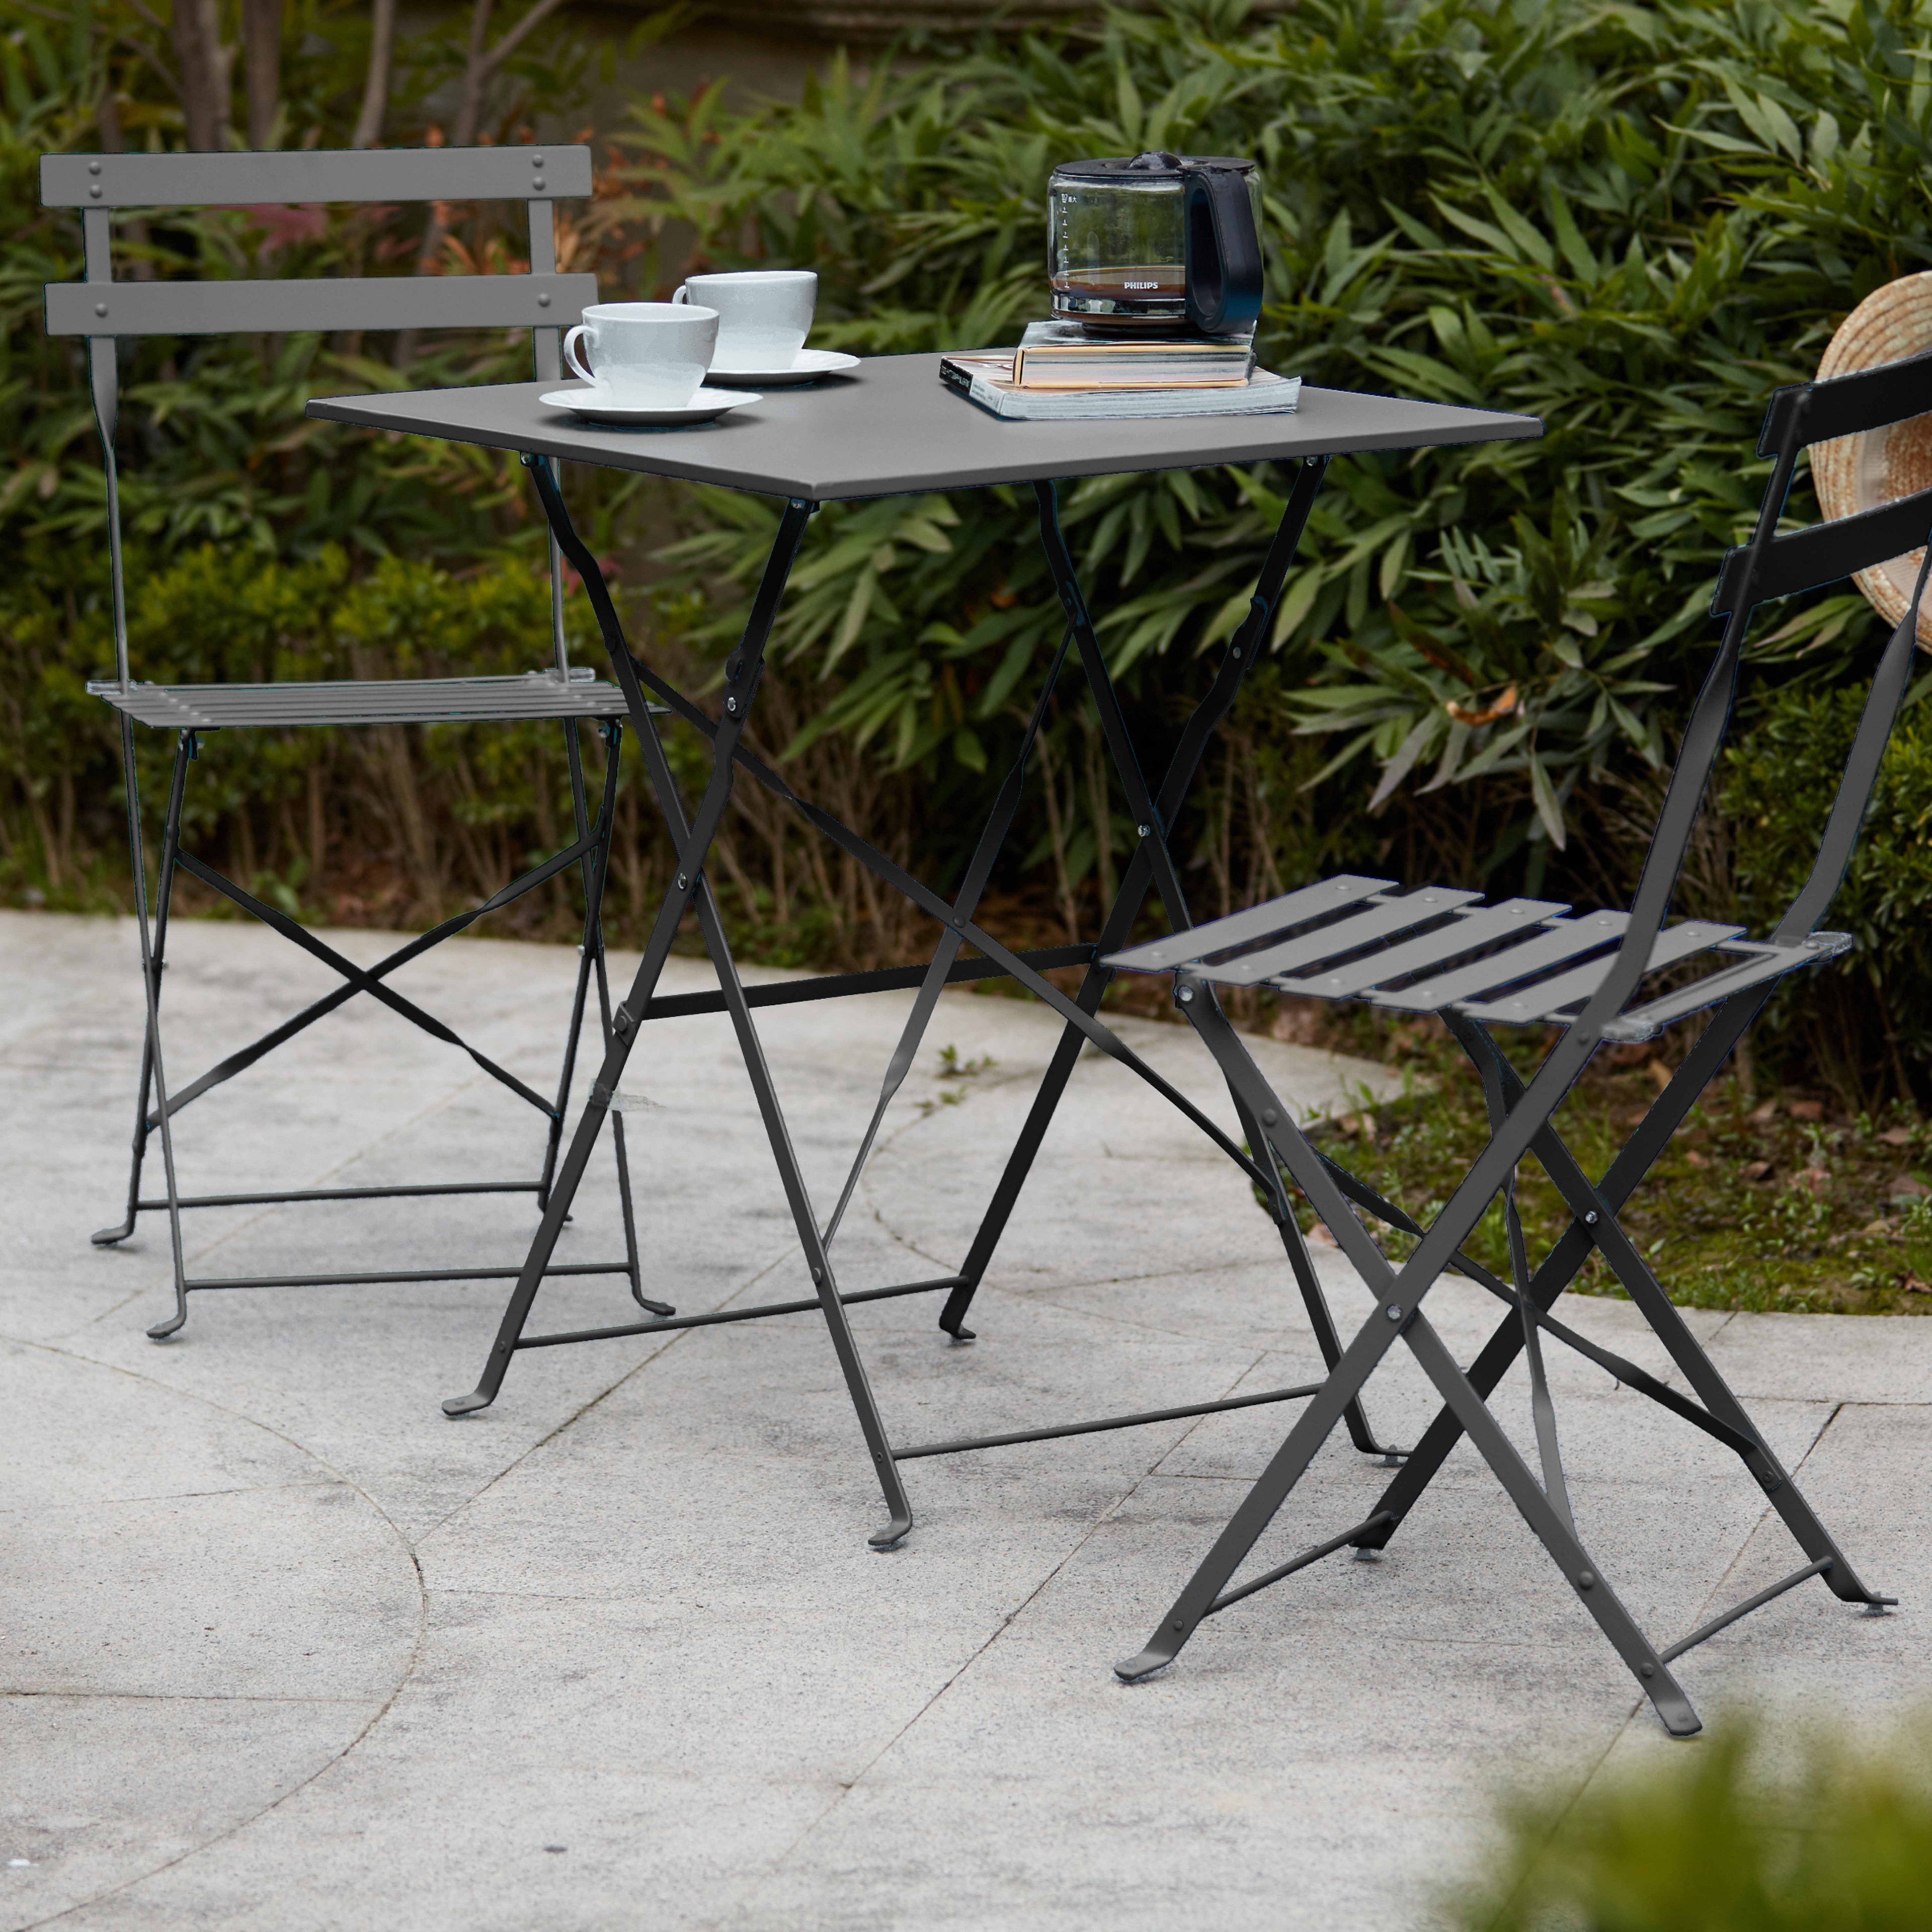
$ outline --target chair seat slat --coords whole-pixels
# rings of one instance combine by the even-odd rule
[[[1268,937],[1330,911],[1356,903],[1390,886],[1395,882],[1352,874],[1342,874],[1274,898],[1262,904],[1108,956],[1102,964],[1124,970],[1144,972],[1169,972],[1179,965],[1196,963],[1210,954]]]
[[[1275,975],[1268,982],[1278,992],[1339,999],[1359,996],[1385,981],[1407,976],[1567,911],[1568,907],[1558,902],[1514,899],[1468,911],[1444,927],[1336,968],[1298,977]]]
[[[1570,1016],[1563,1010],[1591,997],[1610,970],[1614,956],[1586,962],[1556,977],[1492,1003],[1466,1004],[1462,1010],[1474,1018],[1510,1024],[1564,1023]],[[1742,934],[1742,927],[1692,921],[1669,928],[1657,935],[1645,971],[1654,971]]]
[[[1598,911],[1570,920],[1554,920],[1508,950],[1399,991],[1377,991],[1367,996],[1372,1004],[1393,1010],[1432,1012],[1460,1001],[1492,995],[1517,981],[1550,969],[1581,953],[1616,940],[1629,924],[1627,912]]]
[[[1479,892],[1432,888],[1375,904],[1355,916],[1216,968],[1201,969],[1201,976],[1214,983],[1250,986],[1276,980],[1282,974],[1314,965],[1360,946],[1391,938],[1481,898]]]

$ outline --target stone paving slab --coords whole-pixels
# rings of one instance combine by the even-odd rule
[[[452,1424],[436,1403],[472,1384],[506,1290],[494,1282],[201,1294],[180,1338],[158,1347],[142,1331],[171,1306],[164,1226],[152,1215],[118,1248],[88,1246],[123,1193],[142,1020],[130,924],[0,913],[0,1161],[10,1210],[0,1239],[0,1922],[8,1926],[580,1928],[1160,1928],[1423,1929],[1487,1847],[1491,1793],[1511,1778],[1562,1790],[1672,1745],[1480,1461],[1462,1448],[1382,1561],[1323,1564],[1210,1623],[1172,1671],[1127,1689],[1108,1666],[1138,1647],[1288,1426],[1282,1406],[906,1465],[918,1527],[898,1552],[868,1550],[880,1504],[820,1322],[810,1316],[522,1354],[494,1408]],[[1112,1062],[1085,1054],[958,1348],[938,1334],[928,1297],[860,1306],[854,1322],[895,1439],[917,1441],[1194,1401],[1316,1379],[1321,1366],[1274,1232],[1215,1150]],[[1894,1616],[1860,1618],[1816,1588],[1796,1591],[1679,1666],[1706,1715],[1746,1702],[1779,1726],[1825,1708],[1874,1723],[1932,1688],[1918,1606],[1931,1586],[1932,1322],[1688,1314]],[[543,1122],[468,1060],[362,999],[178,1118],[187,1186],[361,1185],[533,1174]],[[1559,1348],[1550,1358],[1578,1514],[1606,1575],[1661,1642],[1794,1565],[1789,1539],[1726,1453]],[[650,1288],[691,1312],[809,1292],[750,1094],[722,1017],[654,1025],[624,1083]],[[920,1279],[956,1268],[1060,1028],[1030,1001],[949,992],[838,1241],[845,1286]],[[197,1211],[184,1222],[196,1273],[518,1262],[534,1220],[530,1196]],[[833,1199],[910,996],[762,1012],[767,1050],[814,1195]],[[571,949],[464,940],[406,969],[396,982],[535,1085],[553,1078],[576,958]],[[166,988],[176,1080],[330,986],[332,976],[251,926],[182,922]],[[1270,1561],[1366,1514],[1388,1473],[1335,1438],[1256,1552]],[[1390,1087],[1379,1069],[1262,1041],[1256,1052],[1288,1101],[1316,1114]],[[1130,1020],[1121,1030],[1198,1104],[1234,1126],[1212,1068],[1182,1029]],[[607,1137],[563,1244],[573,1259],[622,1251]],[[1370,1390],[1377,1429],[1406,1443],[1434,1412],[1429,1385],[1400,1351]],[[537,1318],[560,1328],[627,1319],[622,1282],[591,1276],[547,1286]],[[1657,1373],[1675,1371],[1628,1304],[1575,1300],[1568,1318]],[[1431,1294],[1431,1318],[1465,1360],[1504,1311],[1454,1280]],[[1370,1304],[1338,1254],[1318,1261],[1345,1331]],[[1533,1442],[1520,1376],[1496,1403],[1519,1447]],[[365,964],[396,942],[354,932],[328,939]],[[674,960],[668,992],[712,984],[703,962]]]

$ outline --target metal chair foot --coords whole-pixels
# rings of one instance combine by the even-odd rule
[[[882,1553],[897,1547],[909,1533],[913,1526],[913,1520],[910,1513],[894,1516],[886,1528],[872,1534],[868,1540],[871,1548]]]
[[[452,1418],[459,1418],[488,1408],[494,1400],[494,1395],[480,1388],[465,1395],[445,1400],[440,1406],[443,1413]]]
[[[111,1246],[130,1237],[134,1231],[135,1219],[130,1215],[124,1223],[116,1227],[104,1227],[94,1232],[89,1237],[91,1244],[98,1247]]]
[[[1134,1657],[1117,1664],[1113,1666],[1114,1675],[1123,1684],[1137,1684],[1167,1666],[1178,1653],[1157,1645],[1150,1646]]]
[[[1696,1735],[1702,1729],[1701,1720],[1687,1697],[1673,1685],[1667,1690],[1660,1692],[1646,1687],[1653,1706],[1666,1730],[1674,1738],[1687,1738]]]
[[[632,1290],[634,1302],[646,1312],[661,1318],[668,1318],[675,1315],[676,1309],[673,1305],[646,1298],[634,1286]]]
[[[182,1309],[164,1321],[149,1327],[146,1331],[147,1338],[155,1342],[164,1341],[170,1338],[184,1325],[186,1318],[186,1309]]]
[[[976,1339],[976,1331],[962,1326],[945,1330],[955,1346],[973,1343]]]

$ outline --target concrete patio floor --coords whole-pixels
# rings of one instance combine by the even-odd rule
[[[522,1354],[492,1410],[452,1424],[437,1402],[472,1386],[502,1306],[502,1282],[201,1294],[174,1342],[143,1339],[170,1306],[164,1216],[112,1250],[88,1244],[121,1202],[141,1030],[131,924],[0,913],[1,1441],[4,1446],[0,1913],[6,1926],[566,1928],[1402,1928],[1438,1923],[1440,1886],[1478,1868],[1501,1784],[1574,1791],[1620,1762],[1679,1753],[1480,1462],[1460,1451],[1384,1561],[1326,1562],[1214,1620],[1169,1672],[1130,1689],[1108,1668],[1138,1647],[1287,1425],[1279,1407],[906,1466],[918,1526],[895,1553],[866,1547],[884,1513],[820,1321],[812,1316]],[[1316,1376],[1320,1365],[1273,1232],[1222,1157],[1128,1074],[1085,1058],[958,1348],[938,1334],[931,1297],[854,1310],[888,1427],[902,1442],[1215,1399]],[[1690,1318],[1847,1551],[1900,1610],[1864,1618],[1807,1585],[1690,1654],[1679,1672],[1706,1718],[1748,1704],[1776,1729],[1824,1712],[1879,1725],[1932,1689],[1922,1607],[1931,1593],[1932,1322],[1695,1313]],[[471,1063],[364,998],[179,1117],[178,1158],[188,1191],[500,1178],[534,1171],[541,1124]],[[1626,1603],[1661,1642],[1795,1566],[1790,1543],[1755,1486],[1720,1447],[1561,1349],[1552,1360],[1582,1532]],[[750,1095],[722,1018],[654,1025],[626,1082],[649,1288],[688,1312],[810,1292]],[[1058,1028],[1028,1002],[949,993],[834,1251],[848,1288],[946,1273],[957,1264]],[[534,1220],[528,1196],[198,1211],[186,1222],[192,1270],[206,1273],[515,1264]],[[808,1178],[829,1206],[910,996],[760,1016]],[[334,982],[256,927],[181,922],[166,986],[175,1084]],[[461,940],[406,970],[397,983],[537,1085],[551,1078],[575,956],[568,949]],[[1364,1516],[1384,1472],[1336,1438],[1256,1553],[1274,1560]],[[1298,1105],[1326,1112],[1375,1069],[1264,1043],[1265,1068]],[[1126,1022],[1132,1042],[1232,1126],[1209,1066],[1183,1029]],[[597,1260],[621,1247],[606,1138],[560,1256]],[[544,1328],[628,1319],[621,1282],[586,1276],[546,1287]],[[1374,1420],[1406,1443],[1433,1408],[1401,1351],[1372,1388]],[[1627,1304],[1574,1300],[1568,1318],[1660,1373],[1667,1363]],[[1429,1306],[1464,1358],[1495,1320],[1495,1304],[1450,1281]],[[1330,1250],[1322,1258],[1345,1330],[1365,1310],[1363,1288]],[[1498,1401],[1518,1443],[1532,1442],[1520,1379]],[[712,984],[702,962],[676,961],[667,991]],[[361,932],[332,938],[364,962],[391,942]],[[941,1047],[992,1066],[950,1076]]]

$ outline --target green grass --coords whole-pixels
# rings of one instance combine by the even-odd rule
[[[1711,1088],[1619,1218],[1671,1295],[1681,1305],[1731,1311],[1932,1313],[1932,1126],[1904,1113],[1874,1118],[1834,1116],[1829,1102],[1796,1091],[1756,1096],[1727,1076]],[[1426,1226],[1484,1146],[1489,1134],[1479,1084],[1466,1060],[1408,1028],[1384,1038],[1377,1057],[1400,1056],[1408,1091],[1394,1104],[1368,1104],[1317,1130],[1325,1151]],[[1604,1055],[1556,1116],[1558,1131],[1592,1179],[1600,1177],[1657,1096],[1665,1064],[1642,1048]],[[1523,1166],[1517,1192],[1533,1267],[1567,1228],[1570,1217],[1552,1184],[1533,1160]],[[1467,1246],[1472,1257],[1507,1278],[1508,1263],[1501,1204],[1493,1204]],[[1594,1256],[1576,1279],[1575,1292],[1616,1296],[1622,1292]],[[1414,1238],[1381,1230],[1392,1256],[1406,1256]],[[1525,1050],[1518,1064],[1527,1075],[1535,1055]]]

